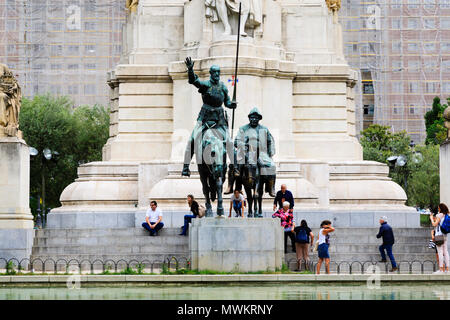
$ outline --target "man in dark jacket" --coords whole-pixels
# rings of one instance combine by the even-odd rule
[[[391,227],[387,223],[387,216],[382,216],[379,221],[381,225],[378,233],[376,237],[381,238],[382,236],[383,242],[379,249],[382,260],[379,262],[386,262],[386,258],[385,249],[388,255],[392,265],[390,272],[396,271],[398,269],[392,252],[392,247],[395,241],[393,231]]]
[[[292,194],[291,191],[287,190],[286,184],[282,184],[281,186],[281,190],[278,191],[274,200],[273,205],[273,210],[276,211],[277,209],[277,204],[279,209],[283,208],[283,203],[286,201],[290,203],[290,208],[288,209],[293,209],[294,205],[294,199]]]

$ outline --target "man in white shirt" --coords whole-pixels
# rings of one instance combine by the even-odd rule
[[[157,207],[157,202],[155,201],[151,201],[150,206],[151,207],[147,210],[145,219],[146,221],[142,223],[143,227],[150,232],[150,236],[158,236],[157,231],[161,229],[164,225],[162,221],[162,214],[161,210]]]

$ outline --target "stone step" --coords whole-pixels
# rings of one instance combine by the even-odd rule
[[[128,228],[114,229],[109,229],[41,229],[36,231],[36,237],[91,237],[114,236],[123,236],[127,237],[132,236],[148,236],[149,232],[142,228]],[[177,235],[181,232],[181,228],[162,228],[158,233],[159,236],[170,236]]]
[[[105,245],[114,245],[116,244],[133,246],[137,245],[139,246],[170,245],[181,245],[188,244],[189,240],[187,236],[156,236],[152,237],[147,235],[145,236],[136,236],[130,237],[120,236],[116,237],[112,236],[96,237],[67,237],[69,238],[61,237],[38,237],[34,239],[34,246],[55,246],[78,245],[92,246]]]
[[[173,245],[130,245],[98,246],[73,245],[57,246],[34,246],[32,250],[32,255],[51,254],[91,254],[122,254],[145,253],[164,253],[169,252],[186,253],[190,250],[186,242],[185,244]]]

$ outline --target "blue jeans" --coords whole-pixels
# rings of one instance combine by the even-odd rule
[[[163,229],[164,223],[162,222],[158,223],[152,230],[147,222],[143,222],[142,224],[142,228],[143,227],[147,230],[153,235],[155,235],[157,231],[159,231],[162,227]],[[155,225],[155,223],[150,222],[151,225]]]
[[[190,221],[191,223],[192,218],[196,218],[196,216],[194,215],[185,215],[184,218],[184,224],[183,229],[181,234],[186,235],[189,225]]]
[[[386,256],[384,250],[386,250],[387,254],[388,255],[391,262],[393,268],[395,268],[397,267],[395,259],[392,252],[392,246],[394,245],[390,245],[384,244],[379,247],[379,249],[381,256],[382,260],[386,260]]]
[[[242,206],[242,202],[238,201],[240,202],[233,201],[233,208],[235,212],[238,216],[241,216],[242,209],[241,211]]]

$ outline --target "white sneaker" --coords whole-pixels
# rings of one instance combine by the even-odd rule
[[[444,272],[440,270],[433,272],[433,274],[443,274]]]

